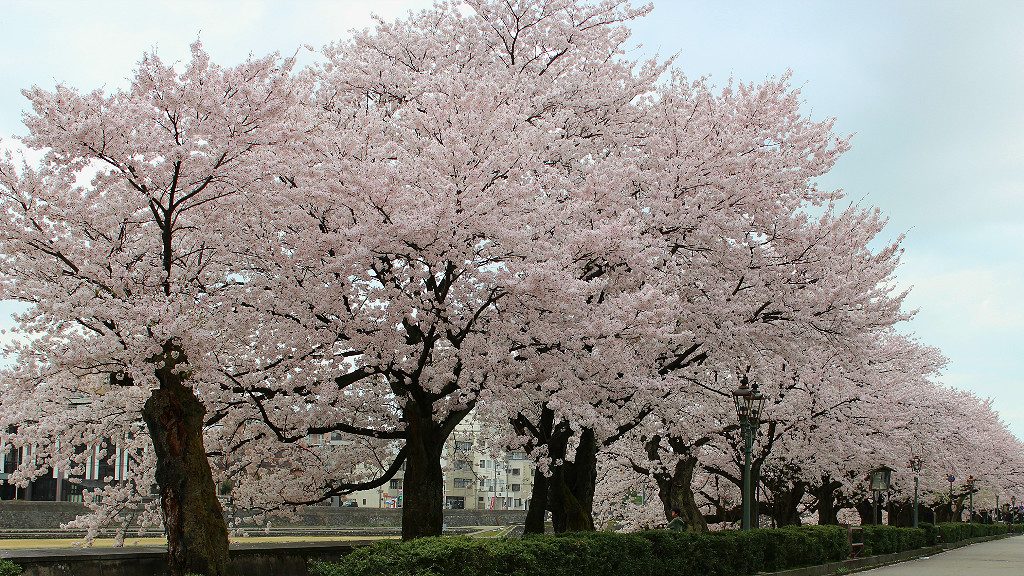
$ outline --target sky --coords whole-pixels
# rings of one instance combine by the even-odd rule
[[[888,237],[907,236],[899,283],[912,289],[907,306],[920,312],[903,330],[942,350],[950,361],[941,381],[991,399],[1017,437],[1024,438],[1024,377],[1019,369],[1024,333],[1024,54],[1024,2],[991,0],[984,2],[861,0],[855,2],[778,0],[771,2],[658,0],[653,14],[633,25],[636,55],[677,56],[677,66],[692,78],[707,76],[715,83],[759,81],[791,70],[808,112],[816,119],[835,117],[837,133],[853,135],[853,148],[820,183],[845,190],[851,200],[878,207],[889,216]],[[190,44],[198,38],[217,63],[228,65],[273,51],[314,59],[302,46],[319,47],[372,24],[372,13],[389,20],[430,5],[430,0],[238,1],[43,1],[5,0],[0,15],[0,140],[26,134],[20,117],[27,104],[19,90],[36,84],[51,89],[59,82],[84,90],[122,88],[144,52],[154,50],[166,61],[186,61]],[[0,303],[0,328],[10,325],[11,303]]]

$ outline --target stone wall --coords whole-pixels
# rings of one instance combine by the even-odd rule
[[[299,512],[296,518],[280,518],[271,520],[271,526],[278,528],[298,527],[307,528],[360,528],[399,527],[401,523],[401,509],[323,507],[309,507]],[[80,503],[8,500],[0,502],[0,532],[12,530],[55,530],[65,523],[86,512],[85,506]],[[474,526],[493,526],[524,523],[526,511],[518,510],[500,511],[480,510],[445,510],[445,524],[449,527]]]
[[[38,530],[57,529],[61,524],[71,521],[77,516],[88,511],[82,503],[9,500],[2,500],[0,504],[0,529]]]

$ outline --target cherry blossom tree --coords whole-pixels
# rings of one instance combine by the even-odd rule
[[[292,61],[270,56],[229,68],[216,67],[196,43],[190,60],[179,72],[153,55],[144,56],[128,88],[109,94],[98,91],[83,93],[61,85],[51,92],[37,87],[24,92],[34,110],[24,118],[29,132],[23,143],[46,153],[40,169],[18,164],[10,156],[0,164],[0,254],[1,296],[28,304],[28,310],[16,317],[22,340],[15,346],[16,364],[4,374],[3,411],[16,428],[13,441],[35,447],[38,465],[73,468],[82,464],[72,451],[102,439],[122,439],[139,419],[145,422],[153,470],[142,463],[138,469],[158,484],[172,573],[225,574],[227,566],[227,535],[202,437],[225,383],[218,365],[217,335],[232,331],[220,306],[246,264],[237,260],[247,242],[244,223],[257,211],[252,209],[282,186],[277,180],[291,144],[302,135],[303,118],[294,113],[302,93],[291,80]],[[136,482],[128,488],[135,503],[149,488]]]
[[[576,287],[564,272],[571,248],[593,239],[614,246],[613,230],[635,228],[616,215],[601,216],[605,179],[624,179],[605,159],[604,132],[630,133],[616,126],[631,121],[631,102],[649,89],[662,68],[621,59],[627,33],[622,23],[647,11],[616,2],[472,3],[469,15],[448,4],[365,32],[326,49],[326,63],[312,74],[316,86],[309,112],[314,127],[311,148],[285,177],[292,202],[280,208],[251,250],[262,252],[264,267],[247,278],[247,292],[234,308],[259,319],[262,347],[252,355],[264,359],[262,370],[228,373],[256,404],[266,426],[280,440],[291,441],[315,430],[402,441],[405,464],[403,538],[439,534],[442,524],[442,449],[453,428],[482,400],[499,402],[528,373],[508,361],[525,327],[518,323],[526,289],[547,294],[539,304],[553,307]],[[371,415],[364,406],[375,403],[388,407]],[[585,217],[594,227],[580,232]]]

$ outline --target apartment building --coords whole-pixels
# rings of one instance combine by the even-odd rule
[[[527,510],[533,486],[534,467],[524,452],[494,452],[487,444],[488,432],[471,414],[455,428],[446,446],[443,458],[444,483],[443,504],[446,509],[510,510]],[[103,457],[99,444],[84,449],[91,451],[82,472],[72,483],[66,470],[51,470],[25,487],[18,487],[8,482],[8,477],[20,463],[32,457],[31,448],[0,445],[0,500],[82,501],[84,489],[99,487],[107,481],[119,481],[127,473],[128,459],[116,443],[112,447],[113,459]],[[404,482],[404,465],[395,477],[379,488],[361,491],[344,497],[335,497],[329,505],[379,508],[401,508],[403,504]],[[344,447],[346,440],[343,434],[336,433],[325,435],[310,435],[309,444]]]
[[[444,508],[449,509],[524,510],[528,507],[533,485],[534,467],[523,451],[494,453],[487,444],[488,434],[480,422],[471,415],[458,425],[448,440],[445,450],[442,465],[444,473]],[[400,471],[394,478],[380,488],[353,493],[341,501],[338,505],[352,505],[361,507],[402,508],[404,485],[404,471]]]

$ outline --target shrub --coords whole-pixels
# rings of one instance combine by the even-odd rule
[[[4,559],[0,559],[0,576],[19,576],[22,572],[22,568],[18,565],[8,560]]]
[[[554,536],[529,536],[521,539],[477,540],[461,537],[425,538],[402,543],[384,542],[356,550],[337,563],[311,562],[312,572],[320,576],[577,576],[651,576],[669,573],[678,576],[746,576],[762,571],[778,570],[841,560],[850,555],[845,530],[839,527],[812,526],[739,532],[691,533],[660,530],[629,534],[601,532],[577,533]]]
[[[941,543],[951,543],[973,538],[1005,534],[1013,529],[1004,524],[953,523],[941,523],[936,526]]]
[[[926,546],[932,546],[936,545],[938,537],[938,529],[936,525],[931,523],[923,522],[918,524],[925,532]]]
[[[927,531],[922,528],[905,528],[882,525],[869,525],[863,527],[864,541],[864,555],[872,555],[896,553],[923,547],[927,544]]]

